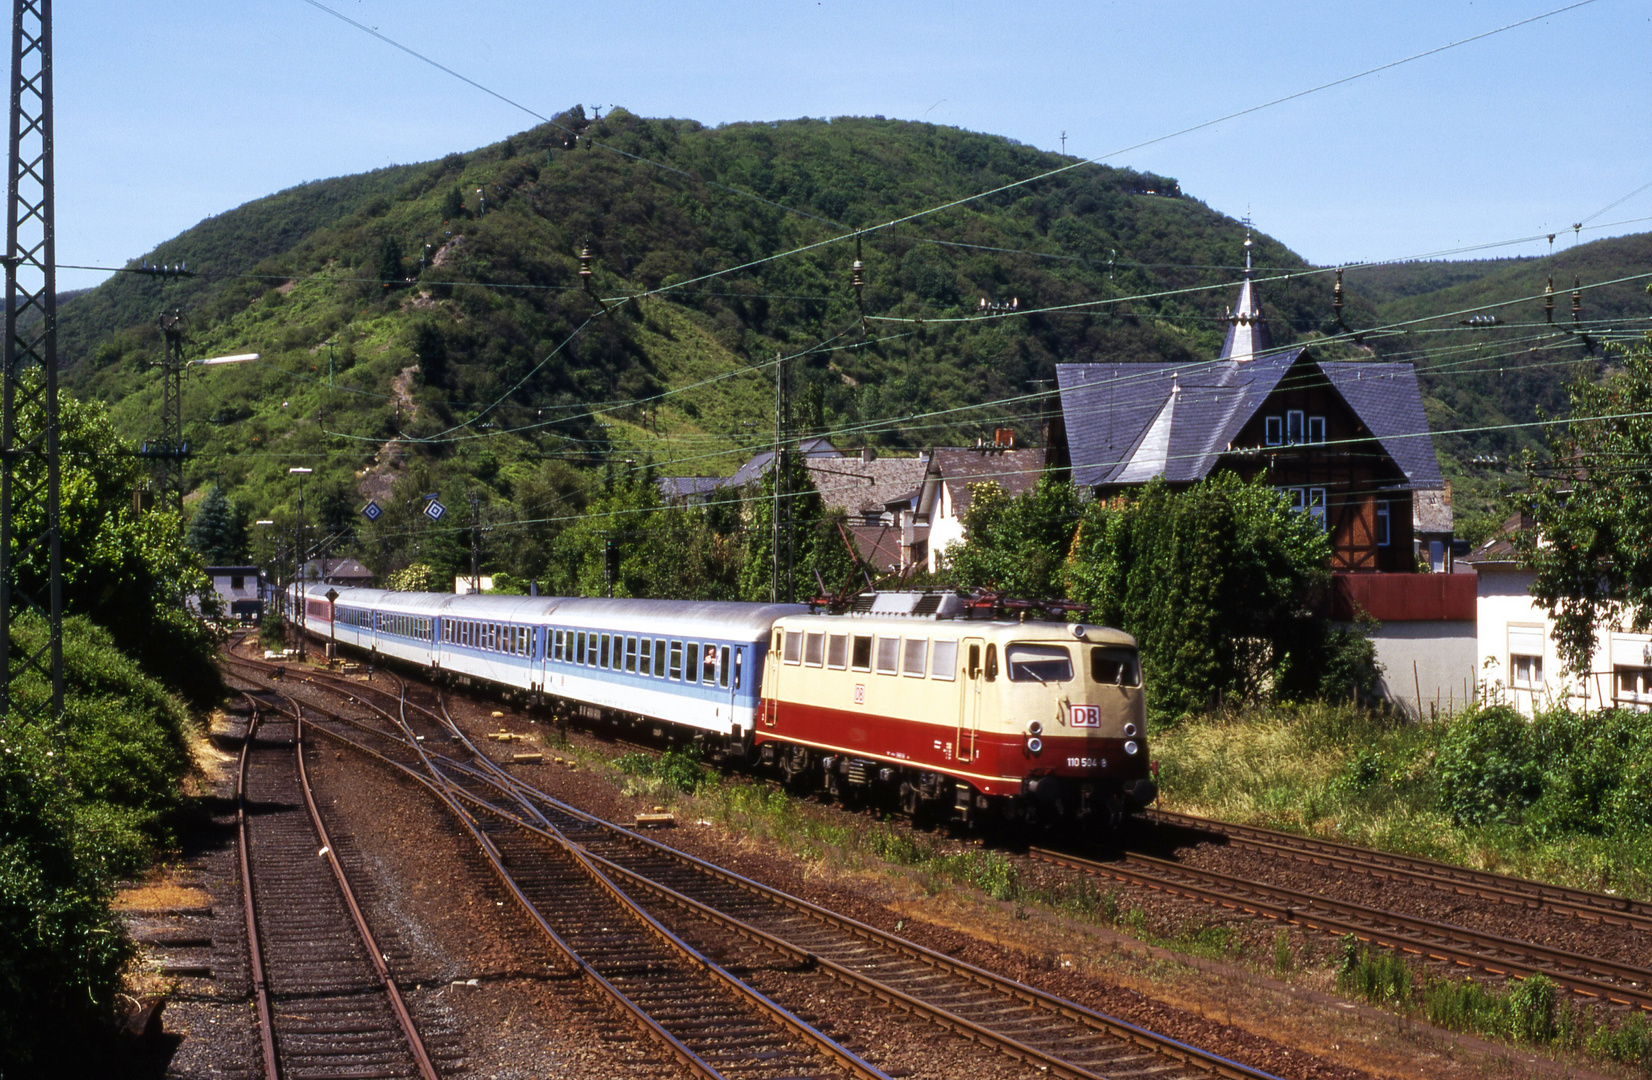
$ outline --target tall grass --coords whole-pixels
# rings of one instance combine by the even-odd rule
[[[1291,709],[1254,710],[1216,714],[1157,732],[1153,748],[1160,763],[1161,803],[1168,808],[1315,835],[1546,880],[1645,898],[1652,897],[1652,833],[1625,813],[1566,814],[1580,772],[1562,755],[1546,751],[1543,732],[1569,732],[1568,738],[1583,742],[1595,730],[1603,742],[1621,739],[1597,714],[1586,724],[1579,718],[1546,719],[1533,729],[1535,772],[1529,780],[1542,793],[1508,797],[1508,805],[1497,804],[1495,778],[1464,777],[1465,769],[1443,770],[1440,762],[1485,757],[1470,737],[1499,717],[1477,712],[1434,723],[1410,724],[1341,706],[1315,705]],[[1639,805],[1620,797],[1595,800],[1607,808]],[[1464,816],[1461,806],[1478,797],[1484,813]],[[1628,722],[1652,731],[1652,720],[1629,718]],[[1627,784],[1638,777],[1632,765],[1623,774]]]

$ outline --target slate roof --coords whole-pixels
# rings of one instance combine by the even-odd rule
[[[1112,363],[1056,366],[1074,481],[1089,487],[1144,482],[1158,475],[1173,483],[1203,480],[1305,350],[1299,347],[1243,360],[1224,360],[1184,363]],[[1405,473],[1408,488],[1439,488],[1443,485],[1414,370],[1410,364],[1314,361],[1308,356]]]
[[[774,450],[766,450],[758,453],[739,468],[726,482],[727,486],[737,487],[756,482],[768,471],[774,456]],[[806,459],[829,458],[835,459],[842,456],[837,448],[824,437],[801,440],[799,448]]]
[[[939,448],[933,452],[929,473],[946,485],[954,516],[962,517],[970,505],[969,484],[990,481],[995,482],[1013,497],[1035,486],[1042,475],[1046,460],[1046,452],[1042,447],[1007,450],[988,447],[983,449],[961,449]]]
[[[1413,493],[1413,532],[1420,534],[1452,534],[1454,530],[1454,515],[1449,488],[1418,490]]]
[[[890,503],[908,499],[922,483],[928,466],[928,456],[880,457],[868,462],[854,457],[832,458],[806,458],[804,465],[827,507],[843,509],[856,518],[873,511],[882,514]]]
[[[902,529],[897,525],[862,525],[851,524],[846,527],[861,557],[881,571],[899,570],[901,566]]]
[[[691,500],[709,495],[727,482],[727,478],[717,477],[687,476],[689,477],[658,477],[657,484],[662,498],[668,502],[676,500]]]

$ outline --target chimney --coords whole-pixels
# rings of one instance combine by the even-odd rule
[[[875,448],[868,446],[862,449],[861,454],[861,460],[868,463],[874,461],[877,456]]]
[[[995,428],[993,446],[997,449],[1015,449],[1015,434],[1012,428]]]

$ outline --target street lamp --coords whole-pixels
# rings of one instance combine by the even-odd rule
[[[276,525],[273,519],[260,519],[254,522],[254,525],[261,528]],[[265,599],[266,591],[261,581],[260,588],[260,598],[262,602]],[[264,612],[260,610],[260,623],[262,624]],[[279,601],[274,606],[279,610]],[[279,568],[279,560],[274,564]]]
[[[297,530],[295,544],[295,578],[298,588],[297,602],[299,619],[298,632],[298,647],[300,663],[305,659],[305,633],[307,625],[307,600],[304,594],[304,564],[306,555],[305,544],[303,483],[304,477],[312,474],[313,470],[307,467],[290,467],[287,474],[298,477]]]

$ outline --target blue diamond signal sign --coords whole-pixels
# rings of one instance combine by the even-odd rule
[[[370,500],[361,512],[366,519],[370,522],[376,522],[383,512],[376,502]]]
[[[431,499],[424,510],[425,515],[433,521],[438,521],[445,515],[446,511],[445,506],[435,499]]]

